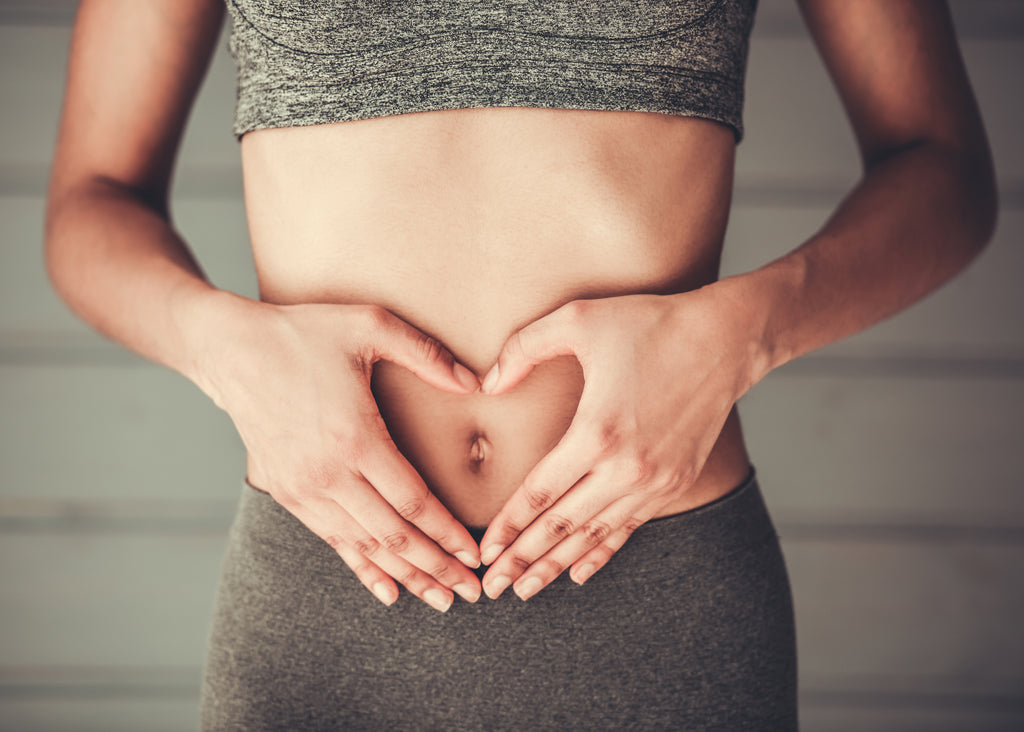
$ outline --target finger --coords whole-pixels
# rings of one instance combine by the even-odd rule
[[[526,600],[533,596],[557,578],[562,572],[580,559],[591,550],[599,546],[637,516],[645,501],[643,496],[632,495],[620,499],[581,524],[579,529],[532,563],[518,579],[514,580],[513,589],[521,599]]]
[[[570,558],[574,562],[585,550],[595,545],[626,520],[631,512],[641,506],[646,499],[644,495],[633,493],[625,496],[624,483],[608,471],[598,474],[595,470],[580,480],[565,495],[539,516],[519,536],[494,562],[485,575],[483,582],[489,593],[500,591],[533,568],[534,563],[565,542],[579,539],[584,534],[597,537],[587,546],[578,548],[578,553]],[[502,577],[503,586],[498,587],[497,577]]]
[[[398,599],[398,591],[394,581],[396,579],[412,593],[439,611],[446,612],[453,600],[452,592],[437,580],[386,549],[358,524],[350,514],[331,500],[326,498],[292,506],[288,509],[312,531],[332,547],[368,589],[388,606]]]
[[[452,591],[440,584],[435,580],[400,557],[385,551],[378,560],[381,566],[393,576],[411,593],[435,609],[441,612],[446,612],[452,605],[454,598]]]
[[[590,471],[600,456],[598,446],[588,446],[585,436],[586,430],[578,425],[582,422],[578,414],[557,445],[536,464],[489,525],[481,542],[481,559],[484,564],[490,564],[542,513],[557,501]],[[571,527],[553,522],[547,528],[556,536],[569,534]]]
[[[558,356],[575,354],[576,350],[571,335],[571,327],[578,309],[578,300],[561,307],[515,332],[506,340],[496,362],[483,379],[481,389],[485,393],[495,395],[508,391],[522,381],[537,364]]]
[[[324,501],[313,504],[285,502],[285,507],[311,531],[335,550],[362,583],[385,605],[392,605],[398,599],[398,589],[393,579],[377,566],[368,556],[371,552],[358,550],[356,545],[369,546],[365,543],[370,537],[349,514],[331,501]]]
[[[375,555],[378,543],[381,548],[401,557],[413,566],[425,572],[444,585],[453,589],[468,601],[473,602],[480,596],[480,583],[474,573],[461,562],[445,551],[397,513],[394,507],[388,502],[367,482],[359,478],[346,487],[341,506],[352,516],[369,535],[364,541],[369,545],[362,552]]]
[[[376,307],[370,310],[372,336],[370,344],[373,350],[372,361],[385,359],[401,365],[429,384],[445,391],[461,393],[474,392],[479,388],[480,382],[474,373],[456,360],[449,350],[439,341],[415,328],[384,308]]]
[[[399,593],[396,583],[375,564],[343,541],[335,547],[336,552],[355,574],[362,584],[368,589],[385,605],[389,606],[397,600]]]
[[[449,554],[454,556],[468,568],[480,567],[479,548],[465,526],[453,517],[429,489],[418,472],[401,453],[390,438],[380,443],[379,449],[370,451],[357,465],[363,476],[386,501],[407,521],[415,526]]]
[[[570,570],[570,578],[578,584],[582,585],[608,562],[612,557],[626,542],[635,531],[639,527],[655,516],[660,508],[660,503],[658,508],[646,507],[630,516],[618,529],[613,532],[602,542],[574,562]]]
[[[545,511],[512,542],[494,561],[485,574],[482,582],[485,592],[493,599],[499,596],[504,590],[532,567],[534,563],[562,541],[574,535],[578,528],[600,509],[588,508],[581,512],[571,513],[567,508],[569,497],[580,492],[586,493],[595,479],[591,473],[580,480],[564,498]]]
[[[428,576],[392,554],[384,552],[380,560],[401,582],[410,592],[438,611],[445,612],[450,608],[454,598],[452,592]],[[347,542],[343,542],[335,548],[338,553],[365,586],[386,605],[392,605],[398,598],[398,589],[393,579],[379,567]]]

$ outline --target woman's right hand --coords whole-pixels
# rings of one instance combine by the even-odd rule
[[[453,601],[452,589],[469,602],[478,600],[482,587],[470,567],[479,567],[479,549],[465,527],[445,509],[393,443],[370,389],[373,364],[380,359],[396,362],[435,387],[449,392],[470,393],[480,387],[476,375],[458,363],[445,347],[380,306],[353,304],[274,305],[219,291],[205,343],[197,350],[196,383],[230,416],[258,472],[261,487],[319,537],[331,545],[367,588],[388,606],[398,599],[397,581],[434,608],[445,612]]]

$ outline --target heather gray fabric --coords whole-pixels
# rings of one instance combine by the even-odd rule
[[[386,608],[367,591],[330,548],[266,494],[244,485],[225,560],[202,687],[202,730],[703,730],[783,732],[796,729],[796,663],[792,603],[783,557],[753,470],[743,484],[722,499],[695,510],[645,523],[607,565],[580,588],[564,575],[525,604],[508,590],[497,600],[459,601],[444,615],[404,591],[395,605]]]
[[[749,37],[757,0],[413,0],[386,3],[361,0],[226,0],[232,23],[229,48],[237,63],[238,85],[233,131],[239,140],[246,131],[269,127],[298,126],[440,109],[519,106],[577,109],[649,111],[711,119],[732,127],[737,144],[742,138],[743,89]]]

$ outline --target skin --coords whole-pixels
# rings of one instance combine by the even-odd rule
[[[583,393],[575,420],[558,446],[537,465],[492,523],[480,546],[485,562],[498,555],[483,581],[488,596],[495,597],[512,581],[519,596],[529,598],[567,567],[580,584],[604,565],[660,502],[688,490],[709,452],[709,439],[734,401],[769,371],[807,352],[857,332],[908,307],[964,268],[991,238],[996,218],[995,179],[986,135],[961,61],[947,7],[937,2],[844,2],[803,0],[800,8],[848,113],[862,157],[865,174],[820,232],[787,255],[753,272],[672,297],[676,327],[647,326],[665,305],[648,299],[630,299],[547,316],[510,337],[483,384],[497,394],[511,388],[539,361],[557,354],[576,353],[595,389]],[[632,364],[615,354],[660,353],[670,348],[668,361],[648,357]],[[633,371],[633,383],[646,387],[635,397],[621,388],[626,365]],[[665,435],[686,450],[664,450]],[[707,312],[718,327],[705,327]]]
[[[220,0],[84,0],[76,23],[65,104],[48,196],[45,250],[52,283],[73,310],[102,333],[189,378],[231,416],[248,451],[247,475],[326,542],[385,605],[399,597],[397,583],[441,611],[458,595],[475,602],[482,588],[469,567],[488,562],[482,589],[495,598],[511,585],[520,597],[530,598],[564,571],[581,583],[598,571],[646,520],[700,506],[737,486],[750,468],[734,403],[773,368],[905,309],[964,268],[992,236],[996,188],[987,144],[944,4],[906,0],[805,0],[800,8],[850,117],[864,163],[864,176],[821,230],[790,253],[752,272],[719,280],[717,271],[731,191],[734,145],[731,130],[707,120],[646,113],[512,108],[449,110],[246,134],[241,145],[250,229],[260,289],[258,302],[211,286],[172,225],[167,193],[178,141],[224,17]],[[464,526],[489,526],[479,549]]]

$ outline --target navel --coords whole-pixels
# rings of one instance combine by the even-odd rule
[[[485,433],[479,430],[474,430],[469,434],[467,460],[470,471],[474,473],[479,473],[482,469],[485,461],[489,456],[492,447],[487,438]]]

